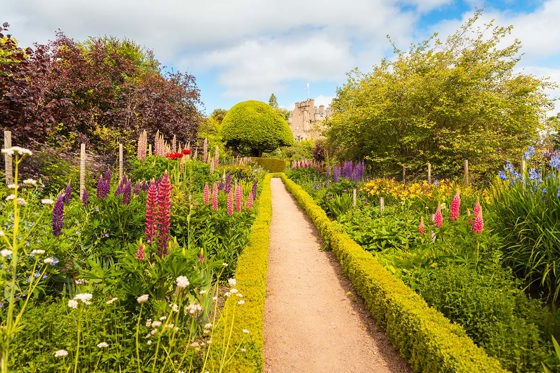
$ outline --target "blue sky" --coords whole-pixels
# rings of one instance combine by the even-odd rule
[[[110,35],[131,39],[154,52],[158,60],[169,69],[187,71],[196,77],[204,105],[203,111],[208,115],[216,108],[228,109],[238,102],[250,99],[267,101],[274,92],[281,106],[290,109],[294,103],[311,97],[319,104],[327,104],[346,80],[346,73],[355,67],[367,72],[384,57],[391,57],[392,48],[385,35],[390,36],[399,48],[406,50],[411,43],[424,40],[435,31],[443,38],[451,33],[477,9],[483,9],[483,21],[494,19],[497,25],[514,25],[512,38],[521,40],[523,56],[517,70],[560,83],[560,34],[557,23],[560,18],[560,0],[352,0],[327,2],[318,0],[210,0],[206,1],[166,0],[0,0],[2,20],[11,23],[10,31],[24,46],[53,39],[56,30],[60,29],[75,40],[83,40],[90,36]],[[560,97],[560,89],[550,90],[551,98]]]

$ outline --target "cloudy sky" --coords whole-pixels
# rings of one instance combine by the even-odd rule
[[[158,60],[169,69],[185,71],[195,75],[202,97],[205,113],[209,114],[216,108],[228,109],[240,100],[255,99],[267,102],[272,92],[276,94],[280,106],[292,109],[294,102],[314,97],[319,104],[327,104],[346,79],[346,73],[355,67],[367,72],[384,57],[391,57],[392,47],[386,38],[387,34],[399,48],[406,50],[411,43],[424,40],[435,31],[444,36],[452,32],[478,8],[484,11],[483,19],[495,19],[498,25],[514,25],[513,36],[522,41],[523,56],[518,69],[539,76],[547,76],[560,84],[560,32],[557,24],[560,19],[560,0],[347,0],[343,1],[297,0],[48,0],[0,0],[1,20],[11,23],[10,32],[24,46],[53,39],[57,28],[76,40],[83,40],[90,36],[110,35],[131,39],[154,52]],[[550,91],[552,97],[560,97],[560,90]]]

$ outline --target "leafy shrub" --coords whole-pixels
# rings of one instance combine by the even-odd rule
[[[450,319],[462,326],[471,338],[491,355],[497,357],[507,369],[517,372],[540,371],[542,361],[553,362],[548,343],[544,342],[538,325],[532,320],[539,319],[538,313],[541,307],[538,301],[528,301],[525,294],[511,282],[509,274],[496,266],[492,272],[482,273],[466,266],[450,264],[446,266],[416,271],[404,280],[430,304]]]

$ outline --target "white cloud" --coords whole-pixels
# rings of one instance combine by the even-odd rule
[[[244,42],[227,49],[212,51],[204,55],[200,56],[195,66],[204,66],[208,68],[220,68],[219,81],[228,88],[223,94],[227,97],[256,97],[281,91],[284,83],[294,80],[303,80],[312,82],[319,80],[338,80],[344,78],[344,72],[353,66],[355,62],[351,55],[345,42],[335,42],[323,36],[318,35],[299,39],[270,39],[252,40]]]

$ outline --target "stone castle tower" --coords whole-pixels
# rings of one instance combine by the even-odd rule
[[[331,115],[331,109],[322,105],[318,107],[315,106],[314,99],[309,99],[305,101],[295,103],[295,108],[290,114],[288,121],[291,129],[294,135],[295,140],[310,139],[315,139],[319,137],[322,127],[320,123]]]

